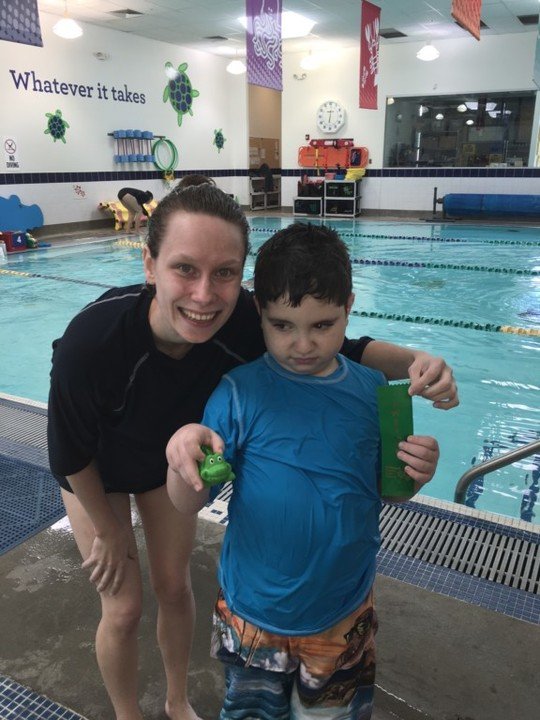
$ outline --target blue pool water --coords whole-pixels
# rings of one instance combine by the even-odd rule
[[[449,412],[436,411],[423,399],[414,398],[415,432],[436,435],[441,447],[441,460],[435,477],[423,494],[451,501],[458,478],[474,463],[539,438],[540,267],[540,234],[537,228],[383,223],[334,219],[328,222],[339,230],[349,247],[354,263],[355,307],[349,323],[349,337],[369,335],[383,340],[421,348],[444,357],[453,368],[460,388],[461,406]],[[78,310],[110,286],[143,282],[140,250],[107,242],[70,248],[51,249],[14,256],[0,268],[0,332],[0,392],[46,402],[51,344]],[[538,496],[540,477],[540,457],[532,457],[490,475],[472,489],[468,501],[471,506],[540,523]],[[290,223],[290,218],[251,218],[253,250],[275,230]],[[245,280],[252,276],[253,256],[246,263]],[[509,326],[511,333],[493,332],[495,326]],[[518,329],[536,334],[517,334]]]

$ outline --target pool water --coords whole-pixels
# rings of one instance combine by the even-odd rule
[[[538,229],[434,224],[372,223],[334,219],[328,222],[342,233],[353,259],[355,303],[347,334],[351,337],[366,335],[402,345],[419,347],[442,357],[453,367],[460,391],[461,406],[449,412],[437,411],[421,398],[413,399],[415,433],[436,435],[441,446],[441,460],[435,477],[423,494],[452,501],[457,480],[473,464],[539,438],[540,391],[540,245]],[[78,310],[112,285],[125,285],[144,281],[140,249],[107,242],[63,249],[54,248],[10,257],[7,265],[0,266],[0,328],[2,340],[0,351],[0,392],[46,402],[51,344]],[[473,485],[466,501],[469,506],[539,523],[540,456],[534,456],[486,476]],[[273,232],[290,223],[290,218],[251,218],[253,251]],[[251,254],[246,264],[245,280],[252,278],[253,258]],[[511,332],[494,331],[499,326],[507,326]]]

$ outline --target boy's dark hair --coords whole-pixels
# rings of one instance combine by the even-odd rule
[[[257,254],[254,272],[254,290],[257,300],[262,308],[281,297],[288,297],[290,306],[297,307],[306,295],[345,307],[352,291],[352,274],[350,258],[347,248],[335,230],[327,226],[317,226],[307,223],[295,223],[277,232],[261,246]]]

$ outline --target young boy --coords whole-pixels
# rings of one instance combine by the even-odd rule
[[[268,352],[263,358],[228,373],[207,402],[203,425],[187,425],[176,433],[168,444],[169,474],[167,484],[172,501],[181,512],[197,512],[209,499],[201,482],[182,479],[177,449],[191,443],[211,445],[214,451],[223,453],[236,472],[219,569],[220,590],[214,614],[212,655],[225,663],[227,693],[219,719],[259,718],[266,720],[308,719],[366,720],[371,717],[374,684],[376,619],[372,596],[379,539],[378,520],[381,503],[378,487],[380,441],[376,389],[387,382],[381,373],[353,363],[339,354],[353,300],[350,259],[346,247],[332,229],[296,223],[276,234],[260,248],[256,261],[254,290]],[[419,486],[432,479],[438,460],[438,443],[430,437],[410,436],[397,454]]]

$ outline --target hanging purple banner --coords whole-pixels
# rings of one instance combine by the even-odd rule
[[[247,23],[246,38],[248,83],[282,91],[282,58],[281,35],[281,16],[282,4],[281,0],[246,0],[246,9]]]
[[[0,16],[0,40],[5,40],[30,45],[42,47],[43,46],[37,0],[10,0],[10,3],[2,3],[2,10]]]

